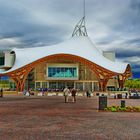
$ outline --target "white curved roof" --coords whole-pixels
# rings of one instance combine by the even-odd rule
[[[59,54],[69,54],[79,56],[88,60],[104,68],[116,73],[124,73],[128,64],[119,62],[114,62],[106,58],[102,55],[102,52],[97,49],[93,44],[89,38],[90,37],[84,36],[75,36],[66,41],[56,45],[39,47],[33,48],[28,48],[18,49],[16,48],[12,50],[15,51],[16,57],[16,59],[13,67],[9,70],[1,73],[4,73],[11,72],[17,69],[35,61],[42,58],[50,55]]]

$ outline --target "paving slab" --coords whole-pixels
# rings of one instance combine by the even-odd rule
[[[12,95],[6,95],[4,98],[0,98],[0,139],[3,140],[140,140],[140,113],[116,112],[115,113],[109,112],[97,112],[98,104],[98,98],[96,97],[87,98],[78,96],[77,98],[77,102],[73,103],[71,98],[69,98],[69,103],[64,103],[64,97],[58,96],[42,96],[44,97],[32,96],[28,97]],[[126,99],[127,104],[140,105],[140,100],[134,100]],[[115,104],[119,104],[120,100],[116,99],[109,99],[108,102],[109,105]]]

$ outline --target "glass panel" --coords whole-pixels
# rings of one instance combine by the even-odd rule
[[[67,87],[72,88],[74,87],[74,82],[68,82],[66,83]]]
[[[92,82],[85,82],[85,90],[89,90],[92,91]]]
[[[0,57],[0,65],[4,65],[4,57]]]
[[[55,90],[53,89],[63,91],[64,88],[66,87],[73,88],[74,86],[74,82],[49,82],[49,89],[51,89]]]
[[[51,77],[56,78],[54,77],[59,78],[76,78],[77,76],[77,68],[71,68],[73,67],[68,68],[64,67],[66,68],[62,67],[64,68],[60,67],[49,67],[48,70],[48,77]]]
[[[56,89],[57,87],[57,83],[55,82],[50,82],[49,84],[49,88],[52,89]]]
[[[94,83],[94,89],[95,91],[99,91],[99,83],[95,82]]]
[[[73,69],[74,73],[74,77],[77,77],[77,72],[76,68]]]
[[[83,83],[81,82],[77,83],[76,84],[76,89],[80,89],[79,90],[83,91]]]
[[[59,82],[58,85],[58,89],[64,89],[66,87],[64,82]]]
[[[47,82],[43,82],[42,84],[42,88],[47,88]]]
[[[40,88],[40,82],[36,82],[36,89]]]

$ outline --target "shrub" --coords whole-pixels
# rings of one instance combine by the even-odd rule
[[[126,111],[126,108],[121,108],[121,111]]]
[[[112,107],[111,110],[112,112],[116,112],[118,110],[114,107]]]
[[[105,111],[118,112],[118,111],[125,112],[140,112],[140,106],[137,107],[127,106],[123,108],[122,108],[119,106],[113,106],[115,105],[108,107],[104,109]]]

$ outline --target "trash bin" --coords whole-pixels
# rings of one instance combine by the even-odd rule
[[[120,99],[122,99],[122,94],[117,94],[117,98]]]
[[[99,96],[99,110],[105,110],[103,109],[107,108],[107,96]]]
[[[121,100],[121,108],[125,108],[125,100]]]

